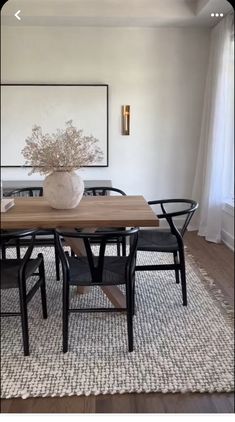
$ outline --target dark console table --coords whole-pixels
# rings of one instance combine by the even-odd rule
[[[7,196],[7,193],[14,190],[23,188],[28,187],[39,187],[43,186],[43,180],[14,180],[10,181],[2,181],[2,187],[4,196]],[[84,180],[85,189],[86,188],[99,186],[106,187],[111,187],[112,185],[111,180]]]

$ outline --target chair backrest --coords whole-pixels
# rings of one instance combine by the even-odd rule
[[[161,214],[157,214],[157,218],[161,219],[165,218],[169,225],[172,233],[178,236],[183,237],[190,221],[194,213],[198,207],[198,203],[196,201],[189,199],[175,198],[177,199],[166,199],[153,201],[149,201],[148,204],[152,206],[153,205],[160,205],[162,212]],[[173,220],[174,217],[184,217],[184,221],[181,229],[177,229],[177,228]],[[166,206],[170,204],[171,210],[169,213],[166,209]],[[178,210],[180,203],[184,205],[183,209]],[[172,208],[176,209],[172,211]]]
[[[10,241],[8,240],[14,239],[18,239],[22,237],[31,236],[35,236],[37,231],[38,230],[32,229],[27,229],[23,230],[23,229],[21,230],[1,230],[0,233],[0,238],[1,242]]]
[[[68,278],[70,269],[68,258],[63,248],[62,239],[74,238],[81,239],[84,241],[91,277],[91,284],[102,284],[106,246],[109,240],[110,239],[120,241],[124,238],[130,238],[130,243],[129,254],[125,257],[117,258],[126,260],[126,271],[133,274],[135,266],[134,263],[136,252],[138,236],[138,228],[134,228],[122,231],[98,232],[93,233],[77,232],[64,232],[56,230],[56,242],[57,248],[62,265],[63,274]],[[99,250],[98,255],[94,256],[93,253],[92,246],[95,240],[97,241]]]
[[[9,197],[22,197],[27,196],[25,197],[43,196],[43,189],[44,188],[35,186],[36,187],[27,187],[13,190],[6,195]]]
[[[112,187],[107,187],[100,186],[96,187],[93,187],[85,188],[84,192],[84,196],[104,196],[109,195],[113,193],[115,194],[126,195],[126,193],[120,189]]]
[[[31,240],[29,245],[23,258],[22,259],[22,264],[26,263],[29,259],[32,253],[34,245],[35,237],[38,231],[34,229],[29,229],[25,230],[17,230],[13,231],[9,230],[10,231],[1,230],[0,233],[0,244],[2,249],[10,240],[15,239],[19,239],[21,238],[30,236]],[[5,260],[6,259],[2,256],[1,260]]]

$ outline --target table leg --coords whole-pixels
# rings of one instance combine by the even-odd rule
[[[106,287],[102,287],[102,290],[114,306],[114,307],[121,308],[126,308],[126,297],[118,287],[119,286],[104,286]]]
[[[86,255],[86,252],[83,240],[82,239],[70,238],[64,238],[65,242],[65,245],[70,246],[71,248],[77,256],[82,256]],[[84,286],[78,286],[77,289],[77,293],[80,294],[84,294],[89,292],[90,291],[90,287]],[[93,232],[96,230],[91,230],[90,228],[90,232]]]

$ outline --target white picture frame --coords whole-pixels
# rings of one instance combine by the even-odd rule
[[[35,125],[41,126],[43,133],[51,133],[59,129],[65,128],[65,121],[73,120],[73,125],[82,130],[85,136],[93,135],[99,141],[98,145],[101,149],[103,153],[103,157],[102,161],[92,163],[85,167],[108,167],[108,84],[1,84],[1,108],[2,112],[1,125],[1,167],[31,167],[24,164],[24,158],[21,153],[25,143],[26,138],[32,135],[32,127]]]

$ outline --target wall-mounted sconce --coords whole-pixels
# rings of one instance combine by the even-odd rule
[[[130,105],[125,105],[123,106],[122,107],[122,135],[130,135]]]

